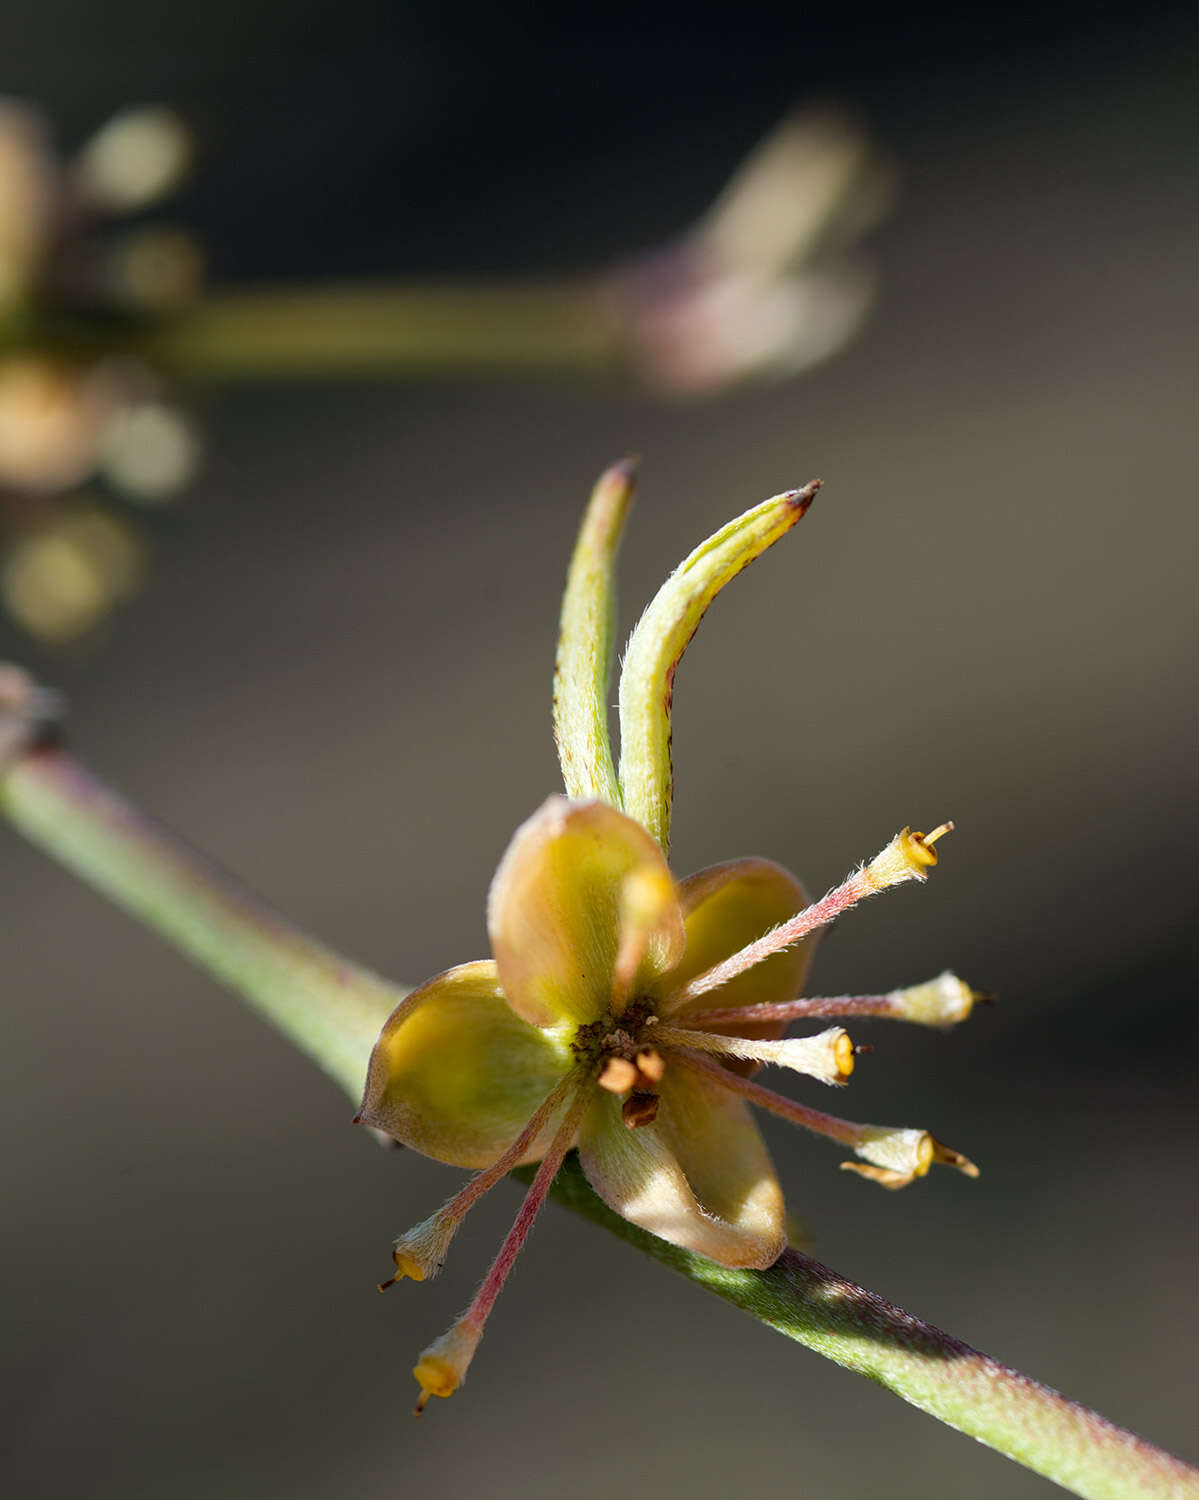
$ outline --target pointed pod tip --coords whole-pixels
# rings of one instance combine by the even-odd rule
[[[597,487],[614,487],[623,491],[631,490],[634,486],[639,471],[641,460],[638,454],[629,454],[609,464],[603,471],[597,483]]]
[[[788,505],[802,515],[811,504],[819,490],[823,487],[824,480],[818,478],[810,481],[801,487],[786,492],[786,498]]]

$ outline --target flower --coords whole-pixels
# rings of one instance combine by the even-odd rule
[[[904,1186],[939,1161],[976,1176],[974,1165],[921,1129],[855,1125],[763,1088],[752,1075],[764,1064],[781,1065],[837,1087],[848,1082],[857,1050],[840,1024],[803,1038],[783,1035],[792,1020],[877,1015],[942,1026],[965,1018],[978,996],[953,975],[879,996],[802,998],[814,941],[823,927],[872,893],[927,876],[948,823],[925,835],[904,829],[875,857],[814,904],[790,873],[766,859],[735,859],[675,883],[667,864],[671,794],[670,713],[674,670],[701,617],[719,588],[805,514],[819,483],[767,500],[703,543],[668,581],[634,631],[623,666],[620,697],[622,752],[619,774],[611,759],[604,708],[611,642],[612,568],[632,489],[631,469],[621,464],[602,477],[592,498],[568,577],[555,686],[555,726],[568,796],[552,796],[516,831],[492,883],[486,911],[493,958],[447,970],[410,994],[388,1019],[372,1053],[359,1120],[441,1161],[478,1170],[460,1192],[394,1244],[395,1281],[435,1276],[468,1209],[514,1166],[540,1163],[521,1210],[479,1292],[453,1327],[423,1353],[415,1369],[422,1409],[430,1395],[449,1396],[462,1382],[496,1298],[567,1153],[574,1148],[595,1191],[618,1214],[673,1243],[732,1267],[768,1268],[786,1246],[783,1195],[748,1104],[758,1105],[848,1146],[860,1160],[846,1165],[888,1187]]]
[[[198,440],[190,423],[164,395],[159,376],[135,354],[137,342],[160,315],[175,314],[196,297],[202,273],[200,248],[185,232],[155,223],[118,224],[122,216],[141,211],[175,186],[187,170],[192,144],[183,122],[164,108],[124,110],[98,132],[72,161],[60,161],[51,148],[44,121],[28,108],[0,98],[0,516],[5,534],[0,552],[0,601],[17,624],[43,642],[64,643],[86,633],[137,592],[146,568],[147,546],[128,506],[153,506],[167,501],[188,481],[199,460]],[[107,498],[91,488],[102,480]]]

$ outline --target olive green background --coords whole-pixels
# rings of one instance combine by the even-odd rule
[[[846,918],[822,946],[816,990],[888,988],[953,968],[1002,999],[953,1035],[864,1026],[875,1049],[838,1105],[858,1119],[928,1126],[982,1164],[977,1184],[944,1172],[894,1197],[836,1170],[837,1149],[765,1122],[789,1198],[822,1259],[902,1305],[1194,1460],[1196,1448],[1195,931],[1195,593],[1198,47],[1170,13],[1143,9],[1098,32],[1078,17],[872,24],[857,15],[758,26],[749,11],[697,33],[629,21],[397,10],[377,37],[368,9],[219,7],[160,23],[150,9],[8,6],[22,37],[9,86],[52,107],[68,141],[126,98],[166,97],[198,118],[207,157],[180,213],[208,236],[222,276],[576,266],[634,249],[685,223],[789,100],[829,91],[864,109],[905,166],[900,210],[875,239],[885,278],[876,316],[851,350],[809,376],[689,405],[556,379],[230,390],[196,398],[211,450],[200,482],[158,532],[148,589],[90,646],[52,657],[3,630],[2,647],[69,692],[77,752],[329,942],[409,983],[485,951],[484,892],[511,830],[558,784],[548,717],[558,595],[582,500],[605,461],[636,449],[645,469],[621,571],[625,630],[670,567],[731,513],[819,474],[827,486],[803,524],[713,606],[676,683],[676,865],[681,873],[743,853],[772,855],[821,892],[903,826],[958,820],[935,877]],[[392,1237],[449,1195],[459,1175],[356,1133],[346,1101],[231,997],[7,832],[0,839],[3,1110],[4,1463],[17,1495],[94,1497],[606,1496],[1039,1497],[1051,1487],[724,1307],[551,1206],[522,1257],[461,1395],[410,1422],[412,1358],[465,1304],[517,1205],[507,1184],[475,1212],[439,1282],[375,1296]]]

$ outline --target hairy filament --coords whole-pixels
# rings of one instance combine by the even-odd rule
[[[687,1024],[708,1026],[743,1023],[749,1025],[765,1021],[785,1021],[826,1018],[881,1017],[908,1021],[931,1026],[947,1026],[968,1018],[974,1004],[990,998],[981,992],[973,990],[948,970],[934,980],[883,994],[801,998],[789,1002],[760,1004],[687,1013]]]
[[[677,1047],[787,1067],[827,1083],[843,1084],[854,1070],[854,1049],[846,1032],[840,1027],[831,1028],[815,1036],[777,1040],[759,1040],[664,1025],[659,1025],[654,1032],[655,1043],[662,1046]]]
[[[820,900],[713,967],[696,976],[669,996],[662,1006],[666,1014],[676,1013],[682,1006],[729,983],[733,979],[843,914],[871,895],[911,879],[923,882],[938,856],[932,844],[954,826],[946,822],[927,836],[904,828],[879,854]]]
[[[439,1270],[454,1234],[468,1211],[520,1161],[572,1088],[579,1083],[579,1073],[573,1070],[555,1085],[508,1148],[489,1166],[481,1170],[433,1215],[397,1239],[392,1251],[397,1269],[391,1278],[379,1284],[379,1290],[384,1291],[407,1276],[418,1281],[432,1278]]]
[[[583,1114],[592,1097],[592,1089],[581,1085],[569,1110],[540,1165],[518,1213],[480,1289],[466,1311],[447,1332],[424,1352],[412,1372],[422,1388],[415,1410],[419,1415],[431,1395],[447,1397],[461,1385],[491,1310],[549,1192],[556,1175],[572,1145]]]
[[[979,1177],[978,1168],[962,1154],[947,1147],[924,1129],[856,1124],[794,1102],[695,1053],[677,1052],[672,1055],[681,1064],[765,1110],[851,1148],[866,1164],[843,1162],[842,1166],[893,1190],[926,1175],[933,1163],[949,1165],[971,1177]]]
[[[686,1051],[672,1052],[672,1059],[736,1094],[753,1104],[813,1132],[827,1137],[852,1148],[857,1144],[861,1127],[853,1123],[791,1100],[702,1056]]]

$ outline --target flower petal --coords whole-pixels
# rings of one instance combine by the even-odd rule
[[[670,1068],[663,1082],[659,1112],[655,1123],[631,1130],[622,1122],[620,1100],[599,1090],[580,1130],[579,1153],[583,1169],[598,1194],[617,1213],[666,1240],[729,1266],[764,1268],[775,1262],[786,1242],[783,1199],[768,1153],[747,1106],[709,1082]]]
[[[506,1002],[492,962],[483,961],[452,968],[415,991],[389,1017],[372,1053],[360,1119],[424,1154],[453,1165],[475,1168],[489,1166],[512,1142],[573,1061],[569,1049],[516,1015]],[[557,1110],[521,1161],[539,1161],[561,1118]]]
[[[807,906],[807,896],[797,879],[782,867],[767,859],[747,858],[713,866],[690,877],[678,886],[686,930],[686,947],[682,961],[657,987],[664,999],[659,1013],[676,1024],[690,1012],[789,1001],[801,993],[813,952],[816,933],[736,977],[719,990],[680,1007],[671,1007],[667,994],[717,964]],[[709,1029],[757,1039],[775,1039],[785,1034],[787,1022],[713,1024]]]
[[[606,803],[551,797],[515,834],[493,879],[488,902],[488,927],[502,988],[514,1012],[536,1027],[575,1026],[597,1020],[611,1003],[614,967],[620,949],[622,897],[629,876],[644,877],[643,887],[667,890],[645,965],[657,971],[675,964],[684,944],[683,922],[662,852],[644,828]]]

